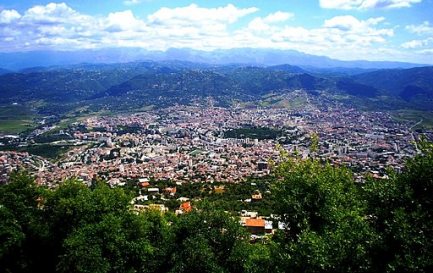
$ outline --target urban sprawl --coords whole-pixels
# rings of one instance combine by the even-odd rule
[[[52,142],[51,145],[66,145],[71,148],[55,163],[46,159],[24,152],[0,151],[1,180],[5,181],[11,171],[23,168],[30,170],[40,184],[52,186],[67,178],[75,177],[88,183],[97,177],[105,180],[112,185],[122,185],[128,180],[169,180],[182,183],[205,182],[237,182],[249,177],[259,177],[268,175],[273,164],[281,160],[282,151],[286,151],[289,156],[304,158],[313,157],[335,164],[350,167],[359,182],[367,173],[378,178],[386,178],[386,168],[400,169],[405,159],[418,153],[414,141],[417,137],[409,124],[396,123],[389,114],[382,112],[362,112],[341,107],[322,110],[294,111],[283,109],[261,108],[228,108],[189,106],[174,106],[169,108],[133,114],[88,117],[72,124],[65,129],[57,130],[55,125],[50,125],[37,129],[26,137],[10,136],[3,136],[1,145],[14,145],[22,147],[33,144],[33,138],[53,131],[68,138]],[[312,149],[313,135],[317,135],[318,142],[317,149]]]

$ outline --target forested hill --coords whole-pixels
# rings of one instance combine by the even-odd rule
[[[354,80],[364,84],[385,91],[393,96],[415,104],[420,107],[429,105],[433,105],[433,67],[422,67],[420,68],[414,68],[403,70],[399,69],[393,70],[383,70],[357,75],[353,77]]]
[[[90,272],[94,273],[147,272],[431,272],[433,265],[433,145],[428,143],[418,143],[424,154],[409,160],[402,173],[389,173],[389,180],[369,178],[362,184],[357,184],[348,170],[319,163],[310,159],[303,161],[290,159],[275,169],[268,182],[271,190],[271,210],[283,224],[283,228],[267,239],[251,241],[246,229],[240,225],[238,215],[221,210],[221,203],[195,199],[192,212],[179,215],[154,211],[137,212],[132,210],[130,203],[132,197],[127,190],[120,188],[111,188],[101,181],[96,181],[89,187],[80,182],[72,180],[61,184],[58,188],[48,189],[36,186],[32,178],[22,173],[13,174],[8,184],[0,185],[0,272]]]
[[[96,65],[92,64],[61,67],[35,68],[13,73],[0,74],[0,105],[7,105],[13,103],[36,106],[38,111],[46,113],[56,113],[85,107],[96,111],[102,108],[115,110],[119,108],[132,110],[151,105],[156,106],[165,106],[177,103],[188,104],[195,101],[211,98],[219,105],[224,106],[232,105],[234,101],[258,103],[268,94],[287,94],[295,90],[302,90],[316,94],[320,93],[328,99],[337,101],[346,98],[341,102],[350,102],[354,107],[378,109],[394,109],[409,108],[421,110],[433,110],[433,67],[423,67],[401,70],[379,70],[350,76],[353,69],[344,74],[343,70],[312,69],[312,71],[289,65],[262,67],[239,65],[220,66],[182,62],[140,62],[136,63]]]

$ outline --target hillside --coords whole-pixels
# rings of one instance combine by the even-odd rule
[[[415,107],[424,109],[431,110],[433,103],[433,67],[419,67],[419,68],[388,70],[381,70],[357,75],[352,77],[356,81],[376,88],[395,97],[398,97],[414,105]]]
[[[143,62],[139,63],[115,64],[88,64],[60,67],[38,67],[17,72],[0,75],[0,105],[7,105],[18,103],[30,106],[43,113],[56,114],[83,107],[96,111],[100,109],[115,111],[119,109],[132,110],[151,105],[161,107],[176,104],[186,104],[211,99],[221,106],[229,106],[235,101],[257,103],[270,94],[281,95],[297,90],[311,91],[311,94],[319,92],[329,100],[336,100],[364,109],[398,109],[433,110],[433,67],[389,70],[380,70],[349,76],[339,76],[331,72],[321,73],[317,70],[312,73],[296,66],[287,65],[263,67],[236,65],[220,66],[182,62]]]

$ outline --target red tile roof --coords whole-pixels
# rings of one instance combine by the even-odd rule
[[[250,219],[246,219],[245,224],[245,226],[250,227],[265,227],[265,220],[263,219],[256,219],[248,218]]]
[[[185,212],[190,212],[192,209],[191,203],[189,202],[185,202],[181,204],[180,209]]]
[[[148,182],[142,182],[138,184],[140,185],[138,186],[143,187],[147,187],[151,184]]]

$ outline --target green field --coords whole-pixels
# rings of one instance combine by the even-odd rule
[[[264,96],[262,101],[259,102],[259,105],[263,107],[284,108],[290,110],[296,110],[303,109],[308,102],[307,97],[304,95],[297,95],[290,97],[292,98],[288,98],[285,96],[277,95],[273,94],[269,94],[265,96]]]
[[[0,147],[0,151],[8,151],[27,152],[34,155],[41,156],[48,159],[53,160],[57,160],[65,153],[73,147],[74,146],[62,145],[39,144],[38,145],[34,145],[23,147],[1,146]]]
[[[433,129],[433,112],[424,111],[408,110],[400,110],[392,113],[392,117],[396,120],[402,122],[411,122],[415,124],[420,121],[421,121],[419,125],[415,126],[414,129]]]
[[[19,105],[8,105],[6,106],[0,106],[0,133],[13,134],[17,134],[31,128],[35,127],[34,119],[37,115],[27,108],[27,107]]]

